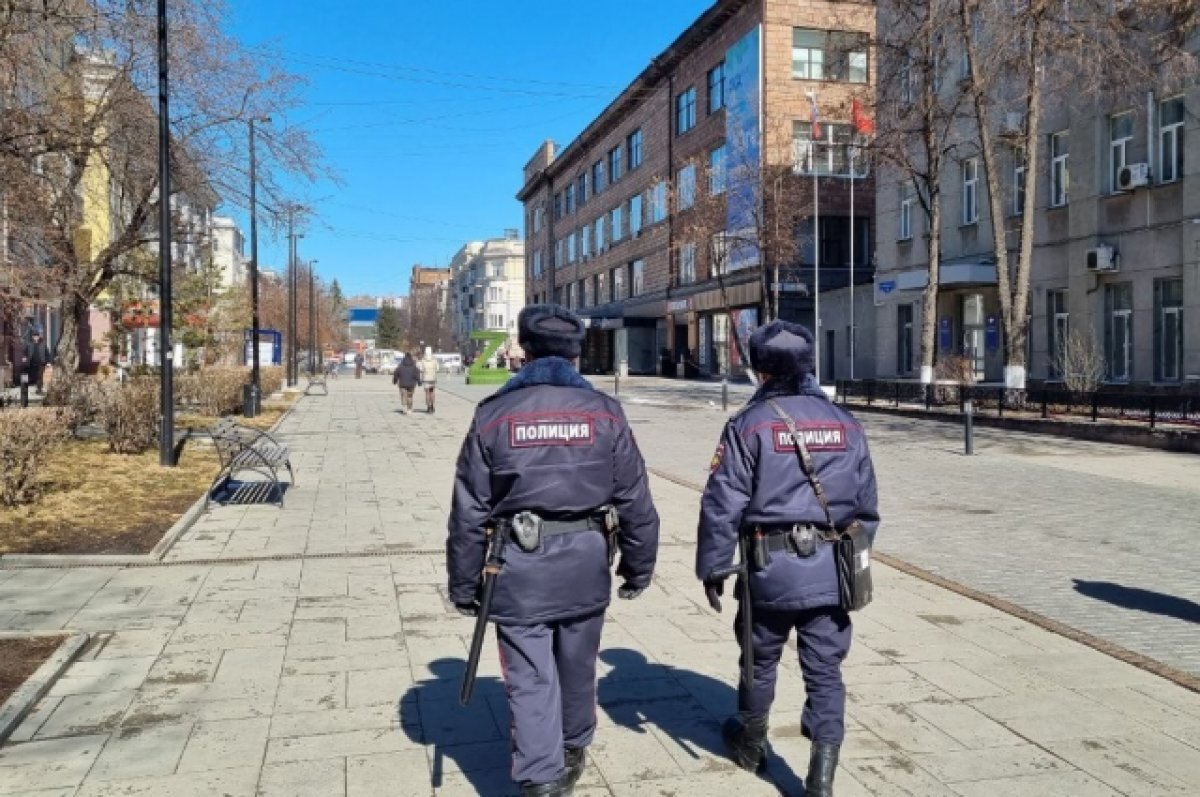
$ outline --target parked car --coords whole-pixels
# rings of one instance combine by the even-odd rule
[[[456,374],[462,371],[463,367],[462,356],[457,353],[434,353],[433,357],[438,363],[439,371]]]

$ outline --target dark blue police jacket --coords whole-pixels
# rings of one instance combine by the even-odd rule
[[[643,461],[619,402],[592,389],[567,360],[550,357],[529,362],[506,386],[479,405],[458,459],[447,549],[450,600],[459,605],[476,599],[485,555],[485,529],[491,521],[528,509],[548,519],[578,516],[610,503],[620,512],[618,576],[638,587],[649,586],[656,559],[660,523],[650,495]],[[604,609],[610,603],[611,583],[605,535],[595,530],[545,537],[540,550],[525,553],[509,539],[493,599],[492,619],[503,624],[531,624],[587,615]]]
[[[835,523],[841,528],[857,517],[873,540],[879,521],[876,480],[863,429],[848,412],[832,403],[811,375],[798,383],[775,379],[763,386],[745,407],[728,422],[716,451],[701,503],[696,560],[696,575],[703,580],[710,571],[731,564],[736,558],[738,531],[760,524],[825,523],[825,515],[801,467],[786,425],[765,400],[772,397],[793,418],[813,457]],[[771,564],[760,572],[751,568],[751,592],[755,608],[794,610],[839,605],[837,579],[831,544],[820,544],[816,554],[805,559],[784,551],[771,552]]]

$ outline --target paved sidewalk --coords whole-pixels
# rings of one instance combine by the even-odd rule
[[[295,453],[298,486],[288,492],[286,507],[217,507],[172,549],[168,563],[155,567],[0,570],[0,628],[77,629],[98,633],[96,641],[0,750],[0,794],[75,795],[508,795],[508,716],[490,643],[473,706],[459,709],[456,694],[471,626],[445,602],[442,548],[453,462],[472,407],[472,389],[447,384],[436,415],[401,416],[386,377],[332,381],[330,397],[305,397],[279,430]],[[856,640],[847,665],[849,729],[837,795],[1030,795],[1195,794],[1200,780],[1200,696],[1114,659],[902,573],[878,567],[878,601],[856,619]],[[601,656],[599,731],[579,797],[800,793],[808,746],[798,733],[803,687],[794,653],[784,663],[771,736],[775,754],[765,780],[734,769],[722,756],[718,721],[734,710],[737,655],[728,617],[709,612],[691,573],[697,495],[686,487],[655,477],[651,482],[665,525],[655,585],[638,601],[613,603]],[[629,410],[650,459],[697,479],[685,437],[712,448],[702,415]],[[924,523],[908,497],[888,496],[888,534]],[[876,454],[909,451],[901,434],[876,442]],[[918,448],[903,457],[930,458]]]

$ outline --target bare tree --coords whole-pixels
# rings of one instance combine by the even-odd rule
[[[1035,233],[1038,179],[1031,179],[1039,163],[1043,113],[1047,103],[1070,105],[1079,99],[1126,95],[1150,86],[1182,82],[1195,76],[1195,58],[1187,49],[1187,37],[1200,17],[1200,5],[1182,0],[1144,0],[1120,10],[1109,0],[1030,0],[1016,4],[1008,0],[957,0],[957,29],[965,73],[962,83],[969,98],[975,137],[983,165],[1005,345],[1005,381],[1008,388],[1025,388],[1029,295]],[[1016,224],[1006,221],[1001,164],[1006,148],[1016,161],[1028,164]]]
[[[21,55],[31,47],[28,36],[4,37],[0,13],[0,56],[9,85],[46,87],[20,100],[20,118],[0,130],[0,173],[6,186],[10,239],[15,243],[7,264],[11,281],[22,290],[61,300],[62,332],[55,359],[67,371],[78,367],[77,330],[89,307],[120,276],[150,282],[146,259],[133,256],[155,242],[159,198],[156,116],[150,99],[157,81],[156,8],[152,0],[77,0],[57,4],[55,48],[42,46],[46,56],[22,62]],[[170,4],[173,207],[179,243],[186,245],[197,226],[187,207],[210,208],[219,196],[236,203],[246,195],[246,120],[279,114],[296,104],[297,80],[272,61],[253,55],[224,33],[225,3],[182,0]],[[260,180],[266,197],[278,197],[283,174],[311,179],[318,168],[316,146],[302,129],[282,126],[265,128],[260,147]]]
[[[1057,371],[1062,375],[1063,383],[1069,390],[1077,392],[1093,392],[1098,388],[1105,375],[1106,365],[1103,351],[1092,332],[1072,328],[1058,346],[1058,350],[1055,354]]]
[[[942,183],[948,161],[954,157],[958,145],[954,132],[962,113],[962,91],[943,80],[948,50],[944,32],[946,15],[951,12],[954,0],[914,0],[888,3],[881,17],[876,43],[879,61],[875,112],[877,133],[870,150],[883,170],[896,174],[899,184],[910,192],[926,221],[928,276],[923,293],[920,344],[922,383],[931,383],[935,376],[937,304],[941,263]]]

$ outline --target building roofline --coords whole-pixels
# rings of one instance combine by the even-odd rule
[[[648,66],[573,140],[556,155],[549,165],[532,176],[515,196],[519,201],[525,202],[542,182],[566,168],[559,165],[570,160],[577,151],[584,150],[609,133],[630,106],[636,105],[688,56],[707,40],[709,36],[735,15],[756,0],[717,0],[664,50],[650,59]]]

